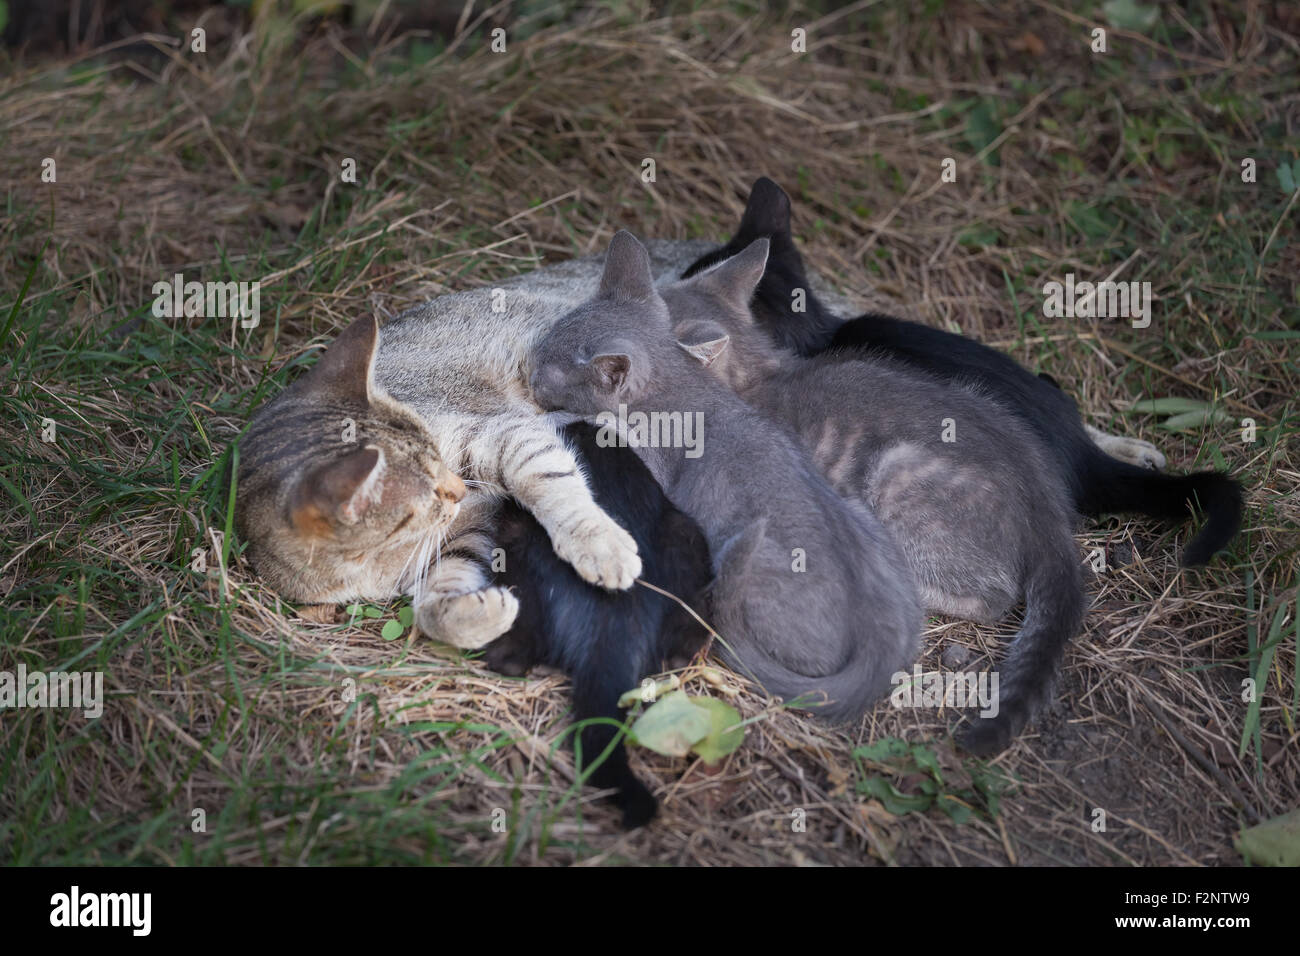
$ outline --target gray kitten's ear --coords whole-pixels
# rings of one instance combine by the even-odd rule
[[[706,367],[710,366],[723,354],[730,342],[730,337],[723,327],[717,323],[701,321],[690,323],[677,330],[676,337],[677,345],[683,349]]]
[[[323,536],[339,525],[352,525],[361,520],[372,503],[378,499],[385,462],[382,450],[375,446],[366,446],[308,472],[292,490],[289,502],[289,521],[301,534]]]
[[[597,385],[604,391],[610,393],[621,391],[629,380],[632,369],[632,359],[625,353],[595,355],[589,364],[596,376]]]
[[[655,293],[649,254],[643,245],[627,230],[619,230],[612,239],[606,255],[600,287],[600,295],[619,301],[638,301],[654,297]]]
[[[338,335],[308,374],[309,388],[326,392],[338,399],[366,404],[373,394],[373,367],[379,339],[378,323],[374,316],[357,318]]]
[[[698,277],[700,286],[709,290],[727,300],[747,308],[756,288],[764,273],[770,246],[768,238],[759,238],[737,255],[724,261]]]

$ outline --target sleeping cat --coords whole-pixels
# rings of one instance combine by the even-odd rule
[[[700,415],[704,423],[702,454],[643,434],[622,432],[672,502],[699,524],[709,544],[715,578],[709,597],[711,622],[724,639],[723,656],[774,694],[836,721],[857,717],[889,687],[891,674],[910,666],[916,655],[920,626],[915,587],[893,539],[863,506],[840,498],[791,439],[699,369],[671,338],[668,310],[654,288],[647,250],[628,232],[618,232],[608,248],[599,294],[560,319],[535,348],[530,385],[539,406],[588,416],[654,414]],[[822,705],[810,699],[819,693],[828,698]]]
[[[619,592],[590,586],[553,550],[550,533],[494,483],[462,480],[446,461],[449,451],[463,461],[470,432],[482,427],[479,478],[506,467],[543,481],[589,476],[598,503],[634,538],[646,579],[689,602],[708,580],[707,548],[697,528],[670,505],[634,453],[612,449],[590,456],[593,438],[574,425],[561,438],[527,399],[522,350],[562,312],[594,291],[602,267],[597,256],[540,269],[490,289],[473,290],[420,306],[379,329],[371,318],[358,320],[341,332],[312,369],[255,414],[241,442],[236,524],[248,556],[262,577],[288,599],[323,604],[414,593],[420,629],[460,647],[476,647],[507,631],[485,654],[490,665],[517,674],[536,662],[562,667],[572,678],[576,716],[622,720],[616,699],[700,637],[698,626],[677,604],[643,587]],[[626,826],[641,825],[653,815],[656,801],[630,771],[620,741],[590,779],[595,786],[613,787]],[[673,276],[705,248],[698,241],[654,244],[660,270]],[[589,727],[582,736],[585,766],[607,750],[614,730],[608,723]],[[506,569],[488,589],[492,547],[501,545]],[[547,474],[558,466],[552,444],[577,463],[573,473]],[[514,431],[492,432],[504,418],[517,425]],[[511,304],[509,313],[495,311],[502,298]]]
[[[662,289],[678,343],[749,404],[796,434],[838,493],[868,505],[902,548],[926,609],[988,624],[1001,618],[1023,598],[1027,616],[1000,669],[999,710],[995,716],[978,719],[963,737],[964,746],[980,754],[1002,751],[1047,698],[1063,647],[1081,626],[1085,603],[1068,495],[1040,441],[1015,416],[975,388],[951,384],[884,358],[829,355],[807,359],[777,348],[755,322],[748,305],[766,264],[768,243],[761,238],[739,254],[695,276]]]
[[[1240,526],[1242,507],[1241,488],[1228,475],[1208,471],[1179,476],[1155,474],[1148,466],[1163,467],[1164,459],[1149,443],[1109,436],[1083,425],[1076,404],[1046,376],[1035,376],[1009,357],[970,338],[872,312],[846,321],[833,314],[815,294],[791,233],[789,196],[774,182],[764,176],[754,183],[738,231],[727,244],[702,256],[681,274],[685,279],[740,252],[761,237],[771,241],[768,265],[750,306],[760,326],[781,346],[808,357],[831,349],[856,354],[881,354],[951,381],[974,382],[1031,427],[1053,457],[1059,478],[1067,484],[1076,511],[1093,517],[1110,512],[1135,512],[1169,520],[1185,519],[1190,506],[1196,505],[1208,515],[1208,522],[1186,547],[1181,560],[1187,565],[1203,564],[1228,544]],[[804,313],[794,312],[795,290],[803,290]]]
[[[528,397],[524,361],[528,351],[555,319],[595,290],[600,261],[589,259],[555,265],[502,283],[499,289],[478,289],[440,297],[401,314],[379,329],[372,318],[359,319],[344,330],[312,369],[256,412],[241,441],[236,520],[259,574],[289,600],[319,603],[388,599],[399,594],[414,593],[417,625],[423,633],[462,648],[478,648],[508,630],[518,610],[514,595],[489,581],[493,526],[501,497],[512,496],[538,518],[557,552],[586,580],[615,590],[629,587],[642,568],[633,538],[597,506],[571,452]],[[700,252],[700,244],[666,243],[659,252],[676,269]]]

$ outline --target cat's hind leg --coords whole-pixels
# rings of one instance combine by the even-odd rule
[[[1161,470],[1168,464],[1165,456],[1152,444],[1143,440],[1119,435],[1111,435],[1088,425],[1084,425],[1085,430],[1095,445],[1108,455],[1130,464],[1155,470]]]

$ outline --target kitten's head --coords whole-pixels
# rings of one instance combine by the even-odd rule
[[[734,388],[742,388],[780,362],[781,354],[756,323],[749,304],[754,291],[764,274],[769,248],[768,239],[758,239],[737,254],[688,279],[681,280],[664,289],[663,297],[669,308],[673,334],[679,346],[707,367],[716,376]]]
[[[462,480],[442,463],[421,420],[375,385],[373,374],[379,334],[374,318],[362,318],[348,326],[307,373],[257,413],[241,441],[236,516],[240,537],[248,543],[250,560],[263,578],[290,600],[326,603],[362,598],[383,599],[410,588],[424,572],[438,537],[455,518],[466,489]]]
[[[826,346],[839,321],[814,293],[810,285],[803,260],[794,242],[791,225],[791,200],[781,187],[768,177],[760,177],[752,186],[739,227],[727,244],[700,258],[683,273],[683,279],[690,278],[736,255],[762,237],[770,241],[770,252],[762,279],[755,290],[749,304],[759,327],[784,347],[803,355],[813,354]],[[796,302],[801,303],[800,311],[796,312]]]
[[[649,255],[643,245],[627,231],[620,231],[615,235],[608,249],[598,294],[559,319],[533,351],[530,384],[535,403],[548,410],[560,410],[589,415],[637,400],[650,382],[658,351],[672,346],[669,312],[654,286]]]

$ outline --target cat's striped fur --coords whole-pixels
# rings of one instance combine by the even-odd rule
[[[630,587],[642,568],[634,540],[596,505],[576,459],[528,396],[526,360],[532,346],[560,315],[595,291],[601,268],[600,256],[550,266],[491,287],[439,297],[395,317],[377,332],[371,319],[359,320],[342,333],[313,370],[258,412],[240,444],[238,526],[260,575],[289,599],[321,603],[415,594],[416,624],[429,636],[463,647],[480,647],[508,630],[518,611],[513,594],[490,583],[494,517],[500,496],[512,495],[538,519],[558,552],[587,581],[616,589]],[[667,242],[653,244],[659,271],[671,279],[707,247],[701,243]],[[343,441],[347,419],[356,423],[355,444]]]

